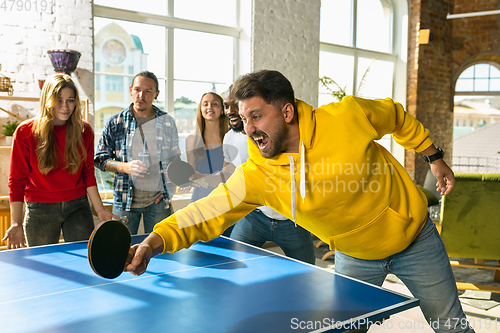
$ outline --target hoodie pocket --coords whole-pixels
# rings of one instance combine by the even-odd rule
[[[418,232],[418,228],[411,217],[406,217],[387,206],[377,217],[362,226],[345,233],[329,238],[330,245],[337,250],[346,254],[357,258],[370,260],[377,259],[381,259],[404,250],[413,240]]]

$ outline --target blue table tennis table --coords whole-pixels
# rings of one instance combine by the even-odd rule
[[[152,259],[146,272],[140,276],[124,273],[114,280],[102,279],[91,270],[87,259],[87,242],[64,243],[46,246],[0,251],[0,327],[1,332],[101,332],[105,333],[152,332],[252,332],[341,332],[358,322],[370,322],[419,305],[418,300],[340,275],[328,270],[293,260],[272,252],[251,246],[224,237],[220,237],[206,243],[200,242],[176,253],[159,255]],[[133,236],[133,243],[140,242],[145,236]]]

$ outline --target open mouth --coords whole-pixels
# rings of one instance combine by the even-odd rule
[[[268,145],[270,141],[268,136],[263,134],[259,134],[259,135],[252,136],[252,139],[256,144],[261,151],[265,149]]]
[[[235,126],[239,123],[240,119],[240,117],[234,116],[229,116],[228,119],[231,125]]]

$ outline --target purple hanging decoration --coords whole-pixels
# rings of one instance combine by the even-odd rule
[[[76,70],[81,54],[81,53],[75,50],[65,49],[52,49],[47,51],[48,54],[53,66],[55,71],[59,73],[65,73],[69,75]]]

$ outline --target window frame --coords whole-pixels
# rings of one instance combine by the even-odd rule
[[[390,8],[390,32],[389,36],[390,53],[364,49],[357,47],[357,29],[358,21],[357,12],[358,0],[352,0],[351,17],[351,46],[347,46],[343,45],[320,41],[320,53],[323,52],[334,53],[351,56],[354,58],[352,78],[352,91],[346,93],[354,95],[359,85],[358,78],[358,63],[360,58],[368,58],[386,61],[393,63],[393,72],[391,97],[394,98],[397,66],[397,60],[398,56],[394,50],[396,50],[396,45],[394,29],[395,29],[395,21],[394,4],[388,0],[379,0],[382,2],[386,2]],[[318,92],[320,93],[317,95],[325,95],[325,93]]]
[[[457,96],[500,96],[500,90],[473,91],[457,91],[457,84],[459,80],[461,75],[468,69],[477,65],[483,65],[483,64],[492,66],[496,68],[496,69],[500,71],[500,65],[497,63],[489,61],[474,61],[476,62],[469,63],[457,71],[456,77],[454,81],[454,95]],[[475,76],[471,78],[475,81]],[[489,75],[488,80],[491,78]]]
[[[165,101],[165,106],[166,110],[174,110],[174,29],[181,29],[209,33],[233,37],[233,82],[239,72],[239,60],[240,58],[238,45],[243,29],[239,27],[226,26],[188,20],[174,17],[174,1],[168,0],[168,5],[169,15],[165,16],[116,8],[93,4],[93,18],[101,18],[153,25],[166,28],[165,41],[166,49],[165,60],[166,64],[165,69],[166,73],[155,73],[160,81],[165,80],[165,86],[160,88],[160,93]],[[107,72],[95,71],[94,75],[111,75]],[[120,76],[127,77],[133,77],[135,75],[120,74]],[[239,12],[239,0],[234,0],[238,2],[236,7]],[[204,83],[205,81],[199,81],[193,80],[189,82],[197,82]]]
[[[359,48],[356,43],[358,22],[357,13],[358,0],[352,0],[351,17],[351,46],[347,46],[320,41],[320,52],[330,52],[352,56],[354,60],[352,78],[352,92],[348,91],[347,94],[354,94],[359,85],[358,78],[358,64],[360,58],[367,58],[393,62],[392,85],[391,96],[383,96],[389,97],[405,106],[406,104],[407,93],[406,89],[407,83],[407,64],[409,17],[409,10],[407,0],[381,0],[382,4],[387,4],[390,8],[390,32],[389,37],[390,52],[383,52]],[[397,144],[391,136],[387,135],[379,141],[383,145],[391,152],[403,166],[405,163],[405,150],[401,145]],[[320,95],[327,95],[319,91],[318,96],[318,103],[320,99]],[[334,101],[333,96],[330,100]]]

